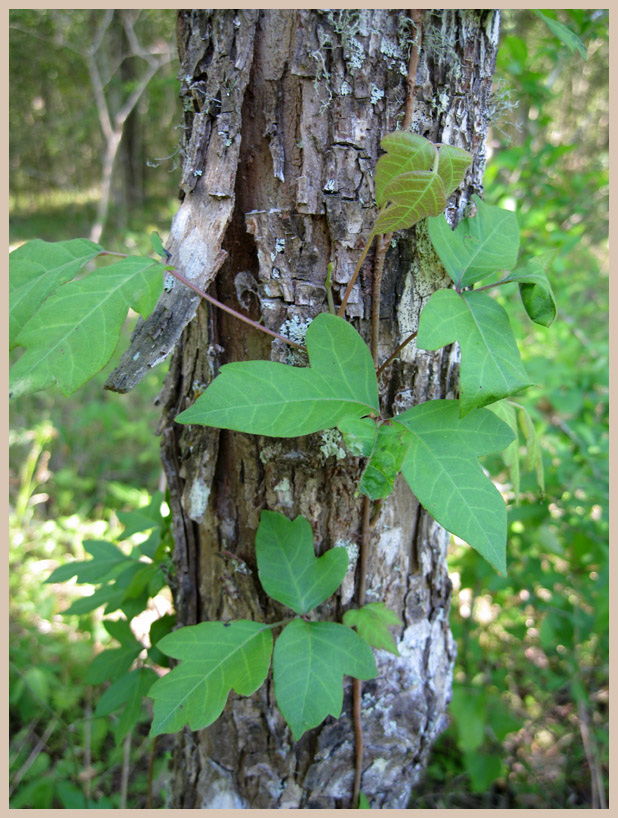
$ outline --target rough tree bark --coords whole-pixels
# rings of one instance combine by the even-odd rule
[[[179,12],[178,35],[186,129],[182,200],[168,243],[178,270],[224,302],[279,332],[298,338],[311,319],[326,308],[325,278],[328,262],[333,262],[335,305],[341,298],[375,216],[373,175],[381,138],[402,123],[413,25],[403,10],[196,10]],[[362,499],[354,496],[362,462],[345,455],[335,433],[322,433],[288,441],[174,424],[175,415],[192,403],[225,362],[259,358],[293,362],[290,348],[207,306],[177,281],[150,320],[142,324],[110,387],[124,391],[177,343],[162,396],[162,453],[173,505],[177,568],[175,598],[180,622],[282,616],[258,586],[253,541],[263,507],[294,517],[302,513],[311,523],[319,552],[343,542],[354,558],[360,538]],[[365,744],[362,788],[375,808],[405,808],[435,739],[445,726],[455,648],[448,625],[450,589],[445,558],[449,537],[421,508],[401,478],[371,527],[367,573],[367,601],[384,600],[405,623],[396,636],[401,657],[377,652],[379,678],[363,684],[362,710]],[[275,707],[271,680],[249,700],[231,695],[222,718],[207,730],[179,733],[174,756],[172,806],[186,808],[321,808],[349,806],[355,766],[350,682],[348,678],[341,719],[330,719],[295,742]],[[460,218],[471,194],[481,190],[500,13],[489,10],[426,10],[423,17],[412,132],[470,150],[475,158],[463,190],[452,196],[448,213],[454,223]],[[449,282],[422,225],[395,235],[386,256],[382,286],[379,357],[382,362],[417,327],[420,311],[433,291]],[[457,396],[458,360],[455,347],[428,354],[411,342],[381,380],[382,410],[394,414],[425,400]],[[346,312],[367,342],[370,338],[372,249]],[[339,595],[320,609],[320,618],[339,618],[353,604],[356,580],[353,561]]]

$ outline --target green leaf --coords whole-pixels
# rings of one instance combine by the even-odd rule
[[[359,801],[358,808],[364,808],[371,809],[371,807],[366,795],[362,792],[360,792],[359,795]]]
[[[547,26],[554,36],[556,36],[562,43],[566,45],[570,52],[573,53],[577,50],[580,54],[583,60],[587,61],[587,53],[586,48],[578,36],[570,29],[558,21],[542,13],[539,9],[531,9]]]
[[[130,307],[145,317],[153,310],[162,288],[161,265],[147,258],[132,257],[124,259],[113,265],[100,268],[81,279],[70,282],[57,289],[42,305],[16,336],[15,344],[26,349],[10,371],[10,395],[14,397],[35,392],[56,383],[65,396],[75,391],[108,363],[118,342],[121,329]]]
[[[526,447],[527,451],[526,455],[525,466],[527,471],[535,471],[539,488],[543,495],[545,490],[544,479],[544,471],[541,446],[532,419],[525,407],[518,405],[518,420],[526,441]]]
[[[322,312],[310,325],[305,338],[311,367],[299,368],[275,362],[257,361],[234,363],[222,366],[220,374],[191,407],[176,417],[178,423],[198,424],[256,434],[280,437],[295,437],[334,427],[345,416],[359,417],[379,410],[376,375],[369,349],[351,325],[337,316]]]
[[[391,181],[401,174],[418,170],[430,170],[436,158],[436,148],[428,139],[405,131],[398,131],[387,135],[381,141],[381,146],[387,153],[378,160],[375,172],[375,189],[376,203],[380,207],[387,202],[384,196],[384,190]]]
[[[476,750],[463,753],[463,757],[464,767],[470,779],[471,785],[471,791],[474,793],[486,793],[490,788],[494,781],[502,775],[502,761],[499,754],[493,753],[483,753]]]
[[[269,669],[272,651],[272,632],[261,623],[240,620],[231,623],[207,622],[185,627],[166,636],[158,644],[159,649],[171,657],[182,660],[171,672],[157,681],[149,691],[149,696],[154,699],[154,718],[150,735],[177,732],[187,723],[193,731],[204,728],[216,720],[223,711],[230,689],[243,696],[251,695],[263,684]]]
[[[472,198],[477,207],[477,216],[463,219],[453,232],[443,215],[428,219],[428,229],[431,240],[444,266],[454,283],[460,283],[460,287],[466,287],[499,270],[512,269],[516,263],[519,250],[520,232],[516,216],[513,212],[486,204],[476,194]]]
[[[515,436],[514,440],[501,453],[501,457],[507,468],[515,496],[515,502],[518,502],[520,487],[520,458],[518,434],[517,413],[515,407],[509,402],[505,400],[501,400],[490,405],[488,409],[494,413],[499,418],[511,428]]]
[[[170,253],[167,252],[164,247],[160,236],[157,231],[153,231],[150,236],[151,242],[154,252],[166,261],[170,258]]]
[[[486,692],[476,687],[464,686],[455,683],[453,687],[450,709],[454,717],[458,736],[457,745],[462,752],[473,751],[481,746],[485,737],[485,727],[487,722],[486,703]]]
[[[448,198],[455,189],[460,185],[464,178],[468,167],[472,164],[473,158],[471,154],[462,149],[448,145],[440,145],[438,156],[439,160],[437,172],[443,182],[446,197]]]
[[[110,620],[106,618],[103,622],[104,627],[111,636],[122,645],[134,645],[136,639],[131,629],[129,620],[125,619]]]
[[[359,456],[370,457],[375,447],[378,426],[374,420],[368,417],[361,418],[353,417],[346,417],[338,422],[337,426],[343,437],[346,445],[348,449],[353,456]]]
[[[297,619],[287,625],[275,643],[273,666],[275,693],[278,707],[292,731],[294,738],[297,742],[305,731],[317,726],[329,715],[338,718],[341,712],[343,697],[342,679],[345,674],[364,680],[377,677],[377,670],[371,648],[355,632],[343,625],[332,622],[313,622]]]
[[[60,242],[47,242],[36,238],[19,247],[9,255],[9,348],[12,349],[22,328],[31,318],[46,298],[60,286],[73,278],[84,265],[103,251],[102,247],[88,240],[76,239]]]
[[[416,344],[423,349],[434,350],[457,340],[461,348],[461,412],[463,416],[473,409],[487,405],[529,387],[532,383],[524,369],[508,317],[503,307],[483,292],[468,291],[458,294],[454,290],[442,289],[433,294],[421,314]]]
[[[505,280],[519,283],[520,294],[525,308],[532,321],[547,327],[554,321],[557,312],[555,298],[551,286],[547,277],[546,272],[555,258],[556,250],[540,255],[530,260],[524,265],[513,271]]]
[[[446,206],[446,196],[443,182],[438,174],[429,170],[424,171],[413,171],[399,175],[387,184],[383,193],[384,199],[390,203],[379,215],[374,225],[373,233],[382,234],[408,228],[427,216],[436,216],[442,212]]]
[[[403,464],[402,473],[418,500],[440,524],[472,546],[501,573],[506,573],[506,506],[499,492],[486,476],[477,460],[479,456],[501,451],[515,438],[513,432],[492,413],[484,409],[475,410],[460,419],[458,402],[451,400],[434,400],[416,406],[396,417],[395,421],[403,425],[412,434],[412,442]]]
[[[151,687],[158,677],[154,671],[148,668],[139,668],[122,676],[112,683],[98,701],[95,711],[95,717],[104,717],[124,707],[123,712],[115,728],[114,732],[116,743],[120,743],[138,722],[143,710],[143,697],[146,696]]]
[[[122,539],[127,539],[136,533],[146,531],[163,525],[164,520],[161,514],[161,506],[163,499],[163,492],[157,491],[153,495],[148,505],[130,512],[118,512],[117,516],[121,523],[126,527],[122,534]]]
[[[406,454],[410,444],[410,439],[406,432],[400,427],[392,425],[383,424],[378,427],[375,445],[369,461],[363,473],[359,486],[359,491],[374,500],[381,499],[390,495],[393,490],[395,481],[400,471]]]
[[[84,683],[96,685],[108,681],[113,681],[127,672],[143,648],[142,644],[134,639],[133,644],[127,644],[120,647],[104,650],[95,657],[87,669],[84,678]]]
[[[84,540],[83,545],[86,551],[92,555],[93,559],[84,561],[73,561],[55,569],[45,582],[49,583],[65,582],[76,575],[78,583],[98,583],[106,581],[121,564],[134,562],[114,544],[106,541]]]
[[[262,511],[255,542],[259,579],[268,595],[300,614],[306,614],[330,596],[342,582],[348,568],[348,557],[345,548],[332,548],[318,558],[314,552],[312,531],[309,523],[302,515],[291,521],[281,514],[269,511]]]
[[[393,638],[388,629],[389,626],[402,626],[400,619],[393,611],[387,608],[384,602],[367,603],[361,609],[351,609],[345,612],[343,618],[344,625],[351,627],[355,626],[360,637],[373,647],[386,650],[396,655],[400,655]]]

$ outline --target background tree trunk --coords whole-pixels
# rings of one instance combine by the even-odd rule
[[[208,285],[217,298],[277,331],[297,336],[326,305],[325,279],[328,262],[334,263],[334,304],[339,303],[375,217],[373,176],[381,138],[403,120],[408,62],[414,27],[404,12],[380,10],[196,10],[178,12],[178,38],[186,124],[182,203],[168,243],[179,271]],[[254,540],[262,508],[308,517],[319,553],[342,542],[354,559],[360,536],[362,499],[354,496],[363,463],[345,455],[337,433],[321,433],[287,441],[173,424],[173,417],[192,403],[224,362],[260,358],[294,362],[290,348],[193,299],[195,317],[180,336],[163,393],[162,453],[172,499],[176,544],[176,606],[181,624],[217,619],[280,617],[278,606],[266,598],[257,580]],[[450,588],[445,559],[449,537],[422,509],[401,478],[371,527],[366,601],[383,600],[405,623],[396,635],[401,657],[377,651],[379,678],[363,684],[364,766],[362,788],[375,808],[405,808],[435,739],[446,723],[454,649],[448,623]],[[345,679],[344,712],[339,720],[329,719],[296,742],[276,709],[271,679],[250,699],[231,696],[223,716],[207,730],[177,735],[170,806],[186,808],[347,808],[355,772],[350,679]],[[496,10],[425,10],[412,130],[433,140],[463,147],[475,155],[465,190],[452,197],[448,215],[458,221],[471,193],[480,192],[499,22]],[[396,235],[387,253],[382,284],[380,358],[381,362],[417,327],[420,310],[433,291],[449,283],[422,225]],[[455,347],[427,354],[410,343],[381,380],[382,410],[394,414],[427,399],[457,397],[458,362]],[[372,249],[346,312],[367,342],[370,336]],[[339,594],[319,609],[321,618],[338,618],[355,600],[354,560]]]

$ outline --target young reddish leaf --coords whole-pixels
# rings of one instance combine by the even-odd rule
[[[446,196],[443,182],[439,175],[430,170],[414,171],[399,175],[386,185],[383,194],[383,200],[391,203],[379,214],[372,231],[377,234],[381,234],[411,227],[423,218],[429,216],[436,216],[443,211],[446,206]]]
[[[376,202],[380,208],[387,201],[384,195],[385,188],[393,179],[403,173],[418,170],[431,170],[436,157],[436,148],[428,139],[405,131],[397,131],[385,136],[380,143],[382,148],[388,152],[378,160],[375,172]]]
[[[438,153],[438,163],[437,172],[443,182],[447,199],[453,191],[461,184],[468,168],[471,164],[473,159],[472,155],[466,151],[462,149],[448,145],[440,145]]]

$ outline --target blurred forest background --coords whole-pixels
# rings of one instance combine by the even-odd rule
[[[485,190],[486,201],[517,211],[526,255],[559,250],[549,275],[559,306],[557,321],[548,330],[528,322],[515,291],[509,311],[529,374],[538,385],[517,397],[534,419],[541,440],[546,491],[540,499],[534,476],[522,469],[518,503],[514,475],[497,456],[484,462],[507,500],[509,511],[508,577],[501,577],[472,550],[454,542],[448,560],[455,588],[451,620],[458,647],[450,726],[436,744],[425,782],[415,794],[411,808],[600,808],[608,803],[608,10],[571,9],[545,12],[569,27],[587,48],[587,60],[563,43],[531,11],[504,11]],[[165,736],[154,746],[148,736],[150,703],[137,701],[136,724],[119,741],[118,714],[102,716],[95,711],[106,684],[85,684],[92,657],[115,642],[98,609],[82,614],[61,614],[93,586],[44,583],[52,570],[74,558],[84,559],[83,539],[123,541],[120,514],[148,505],[161,480],[154,400],[164,377],[164,364],[125,397],[101,390],[109,368],[67,400],[53,390],[16,400],[10,409],[10,795],[12,808],[163,808],[166,804],[166,771],[171,744]],[[177,205],[182,120],[175,48],[175,11],[151,10],[23,10],[10,10],[10,250],[35,237],[50,241],[89,236],[111,250],[151,254],[149,234],[156,229],[165,237]],[[162,588],[150,602],[152,617],[172,614],[169,592]]]

